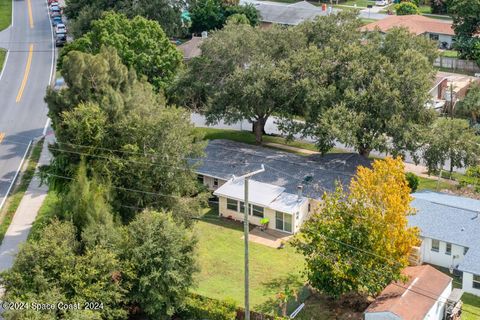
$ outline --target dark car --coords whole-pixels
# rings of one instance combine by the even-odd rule
[[[64,46],[67,41],[67,37],[65,33],[57,33],[55,39],[55,43],[56,47],[60,47]]]
[[[58,24],[62,23],[63,25],[63,21],[61,16],[56,16],[52,18],[52,25],[55,26]]]

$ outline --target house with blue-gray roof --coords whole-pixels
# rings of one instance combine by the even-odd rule
[[[480,200],[473,199],[442,193],[427,191],[423,191],[413,194],[414,199],[412,205],[417,211],[415,215],[409,217],[409,225],[419,227],[422,241],[420,252],[422,262],[448,268],[462,273],[462,290],[480,296]]]
[[[346,187],[360,166],[370,166],[372,161],[355,153],[341,153],[322,155],[317,154],[306,156],[298,155],[274,149],[226,140],[210,140],[205,150],[205,157],[200,160],[195,169],[200,182],[209,188],[219,200],[219,215],[242,221],[244,217],[244,180],[234,178],[259,169],[264,164],[265,171],[256,175],[250,179],[249,188],[249,222],[254,225],[261,225],[262,219],[269,219],[268,228],[287,233],[294,233],[298,232],[302,224],[320,202],[324,193],[334,191],[338,182]]]

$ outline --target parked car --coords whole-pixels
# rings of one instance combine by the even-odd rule
[[[48,0],[48,4],[49,6],[53,3],[58,3],[58,0]]]
[[[54,6],[58,6],[59,8],[59,3],[55,1],[50,3],[49,4],[49,9],[50,9]]]
[[[56,47],[60,47],[64,46],[67,41],[67,37],[65,33],[63,34],[59,34],[61,33],[57,34],[56,33],[55,42]]]
[[[66,34],[67,32],[66,25],[63,23],[58,23],[55,28],[55,33],[58,34]]]
[[[58,24],[62,24],[64,23],[61,16],[54,16],[51,21],[52,21],[52,26],[56,27]]]
[[[61,15],[61,10],[59,6],[51,6],[50,11],[50,16],[52,17],[56,16]]]
[[[375,3],[376,6],[385,6],[389,4],[389,1],[387,0],[376,0]]]

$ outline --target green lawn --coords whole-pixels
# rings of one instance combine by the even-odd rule
[[[194,128],[199,132],[203,133],[206,140],[224,139],[229,140],[251,144],[255,144],[255,135],[249,131],[240,131],[223,129],[205,128]],[[309,150],[314,151],[318,151],[315,144],[304,141],[296,140],[292,141],[288,141],[284,137],[265,135],[263,137],[263,141],[266,142],[276,143]],[[345,152],[343,149],[334,148],[329,152],[334,153],[340,153]]]
[[[431,7],[428,5],[420,5],[419,8],[418,8],[421,14],[430,14],[431,12]]]
[[[338,4],[341,5],[354,6],[366,8],[368,4],[369,5],[374,5],[375,3],[375,1],[363,0],[348,0],[348,1],[341,3]]]
[[[198,258],[201,271],[197,276],[198,286],[193,292],[209,297],[219,299],[233,299],[238,305],[243,305],[244,299],[244,252],[243,227],[242,223],[219,219],[216,209],[210,209],[202,219],[194,227],[199,240],[198,247]],[[249,246],[250,260],[250,301],[254,310],[266,310],[273,303],[276,294],[282,290],[282,283],[293,283],[298,286],[303,282],[300,272],[303,268],[304,258],[288,245],[282,250],[251,242]]]
[[[436,190],[438,184],[438,190],[451,189],[455,187],[451,184],[443,181],[443,180],[438,183],[436,178],[432,176],[431,180],[430,178],[419,177],[420,182],[417,190],[419,191],[424,190]]]
[[[11,24],[11,20],[12,2],[11,0],[0,0],[0,31],[5,29]]]
[[[374,19],[361,18],[362,25],[366,25],[373,22],[378,21]]]
[[[31,231],[29,235],[29,239],[37,239],[44,227],[48,225],[55,216],[55,208],[58,203],[60,199],[57,193],[53,191],[49,191],[42,205],[32,226]]]
[[[2,70],[6,55],[6,51],[4,49],[0,49],[0,73]]]
[[[41,152],[43,143],[43,138],[35,144],[30,156],[27,167],[23,174],[19,185],[15,187],[11,195],[7,199],[5,206],[0,213],[0,245],[2,240],[21,201],[27,189],[30,182],[34,175],[37,164],[40,157]]]
[[[458,58],[459,54],[458,51],[452,50],[443,50],[445,51],[441,51],[440,55],[443,57],[456,58]]]

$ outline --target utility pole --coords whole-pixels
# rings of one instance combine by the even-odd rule
[[[244,256],[245,270],[245,320],[250,320],[249,294],[249,240],[249,204],[248,200],[249,190],[249,181],[251,177],[257,174],[265,171],[263,163],[261,169],[244,175],[240,177],[232,177],[235,179],[244,178],[244,232],[245,254]]]

